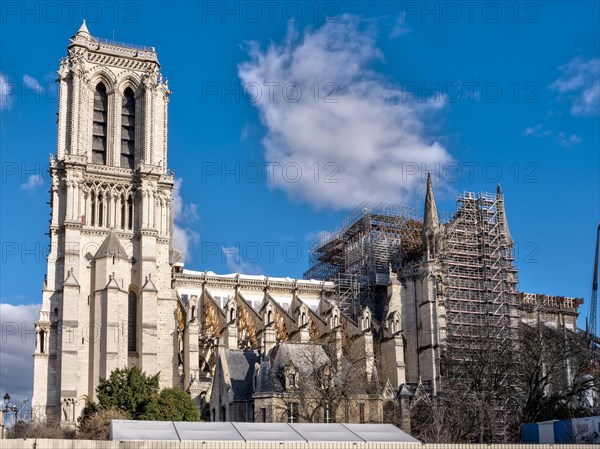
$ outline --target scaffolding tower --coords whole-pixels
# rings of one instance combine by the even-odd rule
[[[416,209],[395,204],[363,202],[344,219],[340,228],[330,232],[322,233],[309,247],[309,268],[304,274],[305,279],[333,280],[338,286],[338,306],[349,316],[356,317],[363,307],[368,306],[376,316],[380,317],[385,303],[384,298],[380,298],[388,284],[390,268],[396,270],[406,261],[420,256],[422,250],[420,236],[422,226],[421,215]]]
[[[512,337],[518,323],[516,283],[517,285],[517,272],[513,265],[514,260],[511,240],[507,229],[502,198],[488,193],[475,194],[468,192],[458,198],[458,208],[454,217],[446,226],[445,245],[442,258],[443,275],[445,291],[448,344],[455,342],[454,347],[460,347],[463,339],[477,338],[481,336],[481,329],[485,328],[492,339],[503,342]]]
[[[501,361],[493,359],[503,357],[502,362],[511,363],[504,358],[511,357],[517,335],[518,318],[517,301],[517,272],[514,267],[513,246],[506,221],[502,194],[484,193],[476,194],[469,192],[459,196],[457,210],[454,216],[445,226],[445,237],[441,260],[446,316],[446,339],[444,355],[445,361],[442,376],[460,386],[461,381],[472,380],[472,363],[488,358],[490,366]],[[504,397],[497,397],[493,434],[500,442],[506,429],[507,411]],[[501,380],[510,389],[511,378]]]

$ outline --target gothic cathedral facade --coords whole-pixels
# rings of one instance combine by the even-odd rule
[[[61,61],[58,80],[60,87],[58,119],[58,143],[55,157],[50,159],[51,191],[50,250],[40,318],[36,325],[37,346],[34,356],[34,394],[32,400],[42,415],[61,417],[61,421],[74,422],[85,405],[85,398],[92,398],[99,378],[108,376],[114,368],[137,365],[150,374],[161,371],[164,384],[172,382],[170,371],[174,363],[172,343],[157,337],[163,317],[176,301],[171,286],[171,209],[173,178],[167,167],[167,106],[170,92],[160,73],[157,56],[153,48],[129,48],[101,42],[91,37],[84,22],[68,45],[68,56]]]
[[[174,176],[167,165],[167,109],[170,93],[153,48],[115,43],[92,37],[84,23],[68,44],[68,55],[60,62],[59,77],[58,141],[56,155],[50,157],[51,191],[50,249],[39,320],[35,324],[33,418],[56,419],[66,425],[75,425],[88,400],[94,400],[97,383],[117,368],[138,366],[148,374],[160,373],[160,387],[180,387],[189,393],[208,420],[225,421],[297,420],[297,406],[316,402],[314,397],[298,399],[301,377],[288,376],[308,369],[298,358],[314,351],[315,359],[331,368],[349,366],[358,374],[343,411],[324,407],[316,421],[382,422],[385,410],[400,399],[403,423],[407,429],[404,400],[422,390],[435,397],[442,387],[442,359],[452,355],[451,344],[479,322],[464,317],[483,316],[480,310],[464,310],[464,303],[473,308],[472,290],[482,291],[477,303],[494,309],[484,316],[502,317],[503,328],[514,329],[517,319],[528,320],[517,309],[521,303],[537,301],[537,296],[518,296],[502,192],[479,197],[465,196],[454,218],[445,224],[439,221],[432,186],[428,181],[423,221],[413,220],[419,252],[411,263],[395,270],[386,262],[377,304],[362,304],[350,314],[343,310],[339,284],[327,281],[184,270],[180,253],[172,247]],[[463,244],[470,244],[468,266],[480,263],[478,237],[494,235],[493,264],[504,281],[489,285],[494,276],[481,270],[465,274],[453,267],[465,265]],[[561,303],[561,324],[575,330],[579,298],[545,297],[541,300]],[[281,368],[292,382],[281,382]],[[347,363],[355,354],[355,366]]]

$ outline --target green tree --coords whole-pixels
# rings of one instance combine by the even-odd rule
[[[147,420],[176,421],[200,421],[200,416],[194,402],[188,394],[182,390],[177,388],[165,388],[157,395],[153,399],[148,405],[144,414],[140,415],[140,419]]]
[[[110,409],[117,409],[127,412],[133,419],[137,419],[145,413],[150,404],[155,398],[159,390],[159,373],[150,377],[138,367],[117,369],[112,372],[108,379],[101,379],[96,389],[98,401],[98,408],[105,410]]]
[[[199,413],[192,399],[183,390],[176,388],[166,388],[159,392],[159,374],[148,376],[138,367],[115,369],[107,379],[101,379],[96,389],[98,403],[88,402],[83,414],[79,421],[78,438],[89,439],[107,439],[111,419],[165,420],[178,421],[196,421],[200,419]]]

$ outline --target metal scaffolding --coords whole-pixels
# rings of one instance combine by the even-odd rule
[[[461,385],[461,381],[470,382],[473,374],[472,363],[488,363],[487,367],[499,363],[509,363],[517,337],[518,316],[516,287],[517,281],[517,272],[513,265],[513,245],[506,222],[502,195],[465,193],[457,199],[458,206],[455,215],[445,226],[444,246],[441,254],[442,280],[446,310],[446,336],[442,377],[454,384],[454,388]],[[504,396],[490,399],[495,405],[496,417],[493,421],[494,437],[501,441],[506,428],[507,412]],[[506,378],[501,381],[509,389],[513,379]]]
[[[418,211],[412,208],[395,204],[363,202],[344,219],[340,228],[330,232],[322,233],[309,247],[309,268],[304,274],[304,279],[320,279],[336,281],[338,288],[339,307],[350,316],[356,317],[362,307],[369,306],[377,317],[382,313],[385,299],[380,297],[388,284],[390,267],[395,271],[406,261],[420,256],[422,250],[420,236],[422,226],[421,215]]]
[[[468,192],[458,196],[456,212],[452,216],[446,215],[435,232],[439,232],[439,249],[435,256],[435,270],[440,274],[438,313],[441,336],[441,366],[442,390],[474,391],[484,384],[476,370],[487,363],[486,368],[493,371],[503,363],[511,364],[518,343],[519,299],[517,292],[517,271],[514,265],[513,246],[505,215],[503,196],[499,188],[497,194]],[[340,308],[350,316],[356,316],[362,307],[369,306],[377,318],[381,319],[387,303],[387,289],[390,271],[425,275],[432,260],[424,260],[421,236],[423,225],[422,215],[412,208],[381,203],[375,204],[365,202],[348,215],[339,229],[320,235],[309,249],[309,268],[303,277],[332,280],[337,283]],[[509,391],[515,384],[510,375],[502,375],[495,385],[505,393],[490,393],[489,401],[493,406],[494,415],[489,417],[489,429],[493,441],[502,441],[507,430]]]
[[[487,193],[475,194],[469,192],[459,196],[457,212],[451,221],[447,224],[442,255],[443,278],[446,306],[448,345],[460,346],[460,340],[466,338],[480,338],[483,326],[490,333],[489,337],[502,341],[511,338],[518,322],[516,282],[517,272],[513,265],[514,260],[511,241],[506,224],[502,197]]]

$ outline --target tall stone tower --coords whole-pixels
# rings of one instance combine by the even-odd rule
[[[92,37],[84,22],[68,45],[68,56],[61,61],[58,80],[60,87],[58,119],[58,143],[55,157],[51,156],[51,217],[49,233],[51,242],[39,321],[36,325],[37,344],[34,356],[34,417],[60,417],[61,422],[75,422],[88,398],[93,399],[99,378],[108,376],[113,369],[137,365],[148,373],[161,372],[161,384],[170,386],[177,382],[177,338],[172,331],[176,326],[176,298],[171,287],[171,253],[173,175],[167,171],[167,106],[170,92],[160,73],[157,56],[153,48],[118,43]]]

